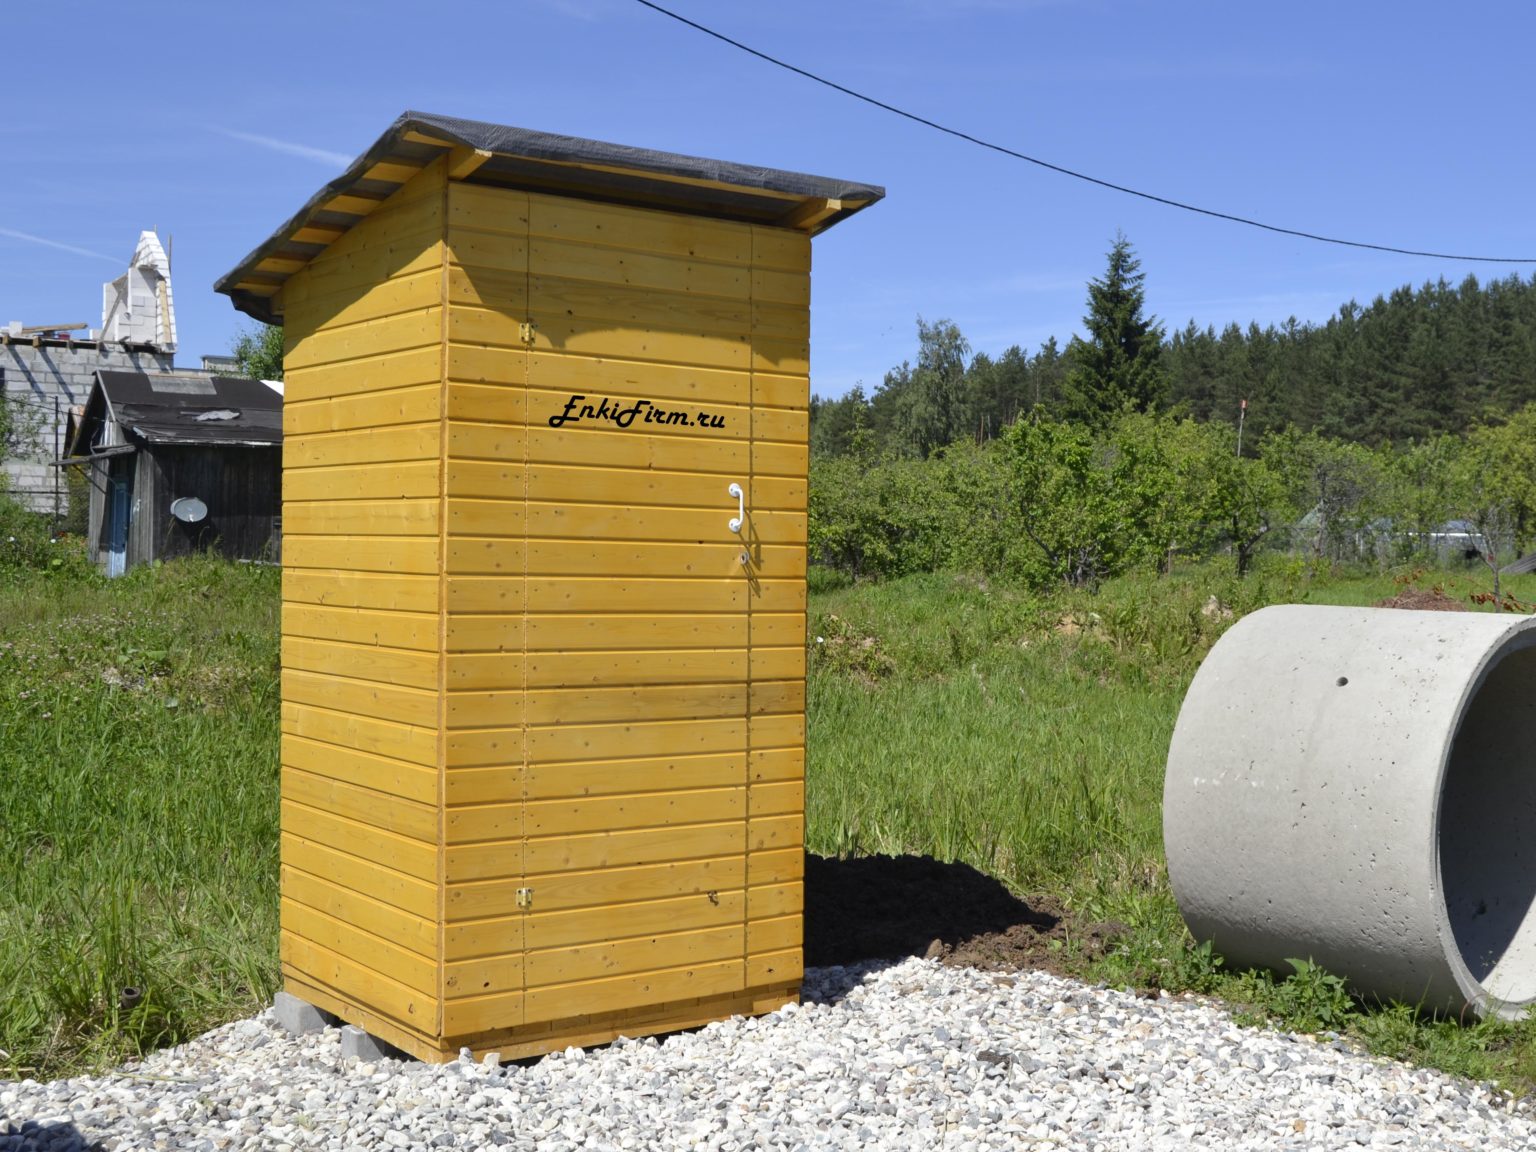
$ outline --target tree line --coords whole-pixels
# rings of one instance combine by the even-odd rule
[[[1084,335],[1062,346],[1052,337],[1032,353],[1014,345],[995,357],[972,349],[952,321],[918,321],[917,359],[891,369],[871,395],[860,385],[840,399],[812,401],[812,451],[820,455],[847,454],[858,442],[901,455],[925,457],[954,442],[992,440],[1023,414],[1039,409],[1054,418],[1097,422],[1127,406],[1236,423],[1241,415],[1255,447],[1264,434],[1289,428],[1372,447],[1420,440],[1502,418],[1536,399],[1536,277],[1427,283],[1417,290],[1405,285],[1363,307],[1351,300],[1322,324],[1200,326],[1192,322],[1168,335],[1156,320],[1144,317],[1144,274],[1127,239],[1115,241],[1105,275],[1090,284]]]
[[[1052,339],[1031,356],[1014,347],[995,360],[972,351],[955,324],[918,320],[918,359],[890,371],[876,392],[813,404],[810,527],[813,558],[857,576],[885,576],[952,566],[1022,578],[1032,584],[1089,585],[1116,573],[1227,550],[1243,574],[1261,548],[1277,544],[1327,560],[1465,557],[1498,566],[1536,544],[1536,279],[1402,289],[1364,309],[1349,304],[1325,324],[1199,330],[1192,325],[1170,338],[1144,311],[1144,275],[1128,240],[1118,236],[1103,276],[1089,283],[1085,333],[1062,348]]]

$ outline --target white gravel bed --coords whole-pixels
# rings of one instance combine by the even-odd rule
[[[1340,1043],[1241,1027],[1213,1005],[1177,998],[1146,999],[1033,972],[1008,976],[911,959],[893,966],[810,970],[804,1004],[761,1019],[734,1019],[661,1040],[622,1040],[604,1049],[565,1051],[525,1064],[342,1061],[337,1029],[295,1040],[277,1027],[268,1011],[109,1075],[43,1083],[0,1081],[0,1149],[306,1149],[507,1148],[519,1150],[626,1149],[1297,1149],[1395,1146],[1418,1149],[1536,1149],[1536,1118],[1525,1104],[1445,1075],[1362,1057]]]

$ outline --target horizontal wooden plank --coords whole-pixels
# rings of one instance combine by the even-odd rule
[[[438,851],[435,844],[404,837],[327,812],[290,801],[281,803],[282,830],[285,835],[316,843],[404,874],[415,879],[435,883],[437,878]]]
[[[414,915],[373,896],[347,887],[328,877],[317,876],[294,867],[284,866],[281,871],[281,889],[284,899],[307,906],[335,919],[400,946],[431,962],[437,961],[439,943],[437,926],[432,918]]]
[[[283,498],[293,501],[319,500],[436,498],[440,493],[440,465],[437,460],[406,463],[391,462],[360,465],[350,464],[331,467],[288,468],[282,473]]]
[[[751,615],[751,639],[754,647],[779,648],[797,646],[803,647],[806,641],[806,621],[803,613],[789,612],[753,611]]]
[[[434,382],[415,386],[300,402],[284,402],[283,427],[285,437],[437,421],[442,415],[442,385]]]
[[[791,341],[773,341],[754,356],[754,346],[745,331],[730,334],[654,327],[613,327],[613,322],[566,315],[562,300],[532,298],[527,310],[535,325],[532,349],[710,368],[729,368],[744,372],[760,362],[767,371],[791,371],[808,362],[808,349]],[[368,324],[317,335],[299,344],[305,363],[327,362],[370,353],[400,350],[421,342],[415,331],[395,320],[388,331],[371,331]],[[522,346],[521,321],[502,312],[460,305],[448,310],[446,338],[455,343],[474,343],[512,349]]]
[[[813,251],[809,234],[795,230],[759,225],[752,227],[752,245],[754,266],[784,269],[809,276]]]
[[[522,762],[525,755],[535,763],[581,762],[669,755],[683,756],[745,751],[747,727],[743,719],[728,720],[615,724],[521,730],[513,728],[449,732],[444,736],[447,767],[493,767]]]
[[[737,959],[670,970],[529,989],[525,996],[526,1013],[531,1017],[559,1019],[564,1016],[614,1010],[687,998],[723,994],[741,989],[745,976],[744,961]]]
[[[436,384],[442,379],[443,359],[441,344],[437,342],[429,346],[357,361],[304,367],[289,365],[284,368],[284,402],[300,403],[426,384]]]
[[[748,821],[748,843],[750,851],[757,852],[787,848],[797,848],[803,845],[804,835],[804,817],[798,814],[790,815],[751,817]]]
[[[799,445],[807,443],[809,434],[808,413],[799,410],[763,408],[753,410],[751,423],[753,438],[760,441],[776,441]],[[761,486],[765,478],[756,480],[757,485]]]
[[[283,525],[285,534],[358,537],[381,536],[391,537],[437,535],[441,529],[440,511],[442,502],[434,498],[403,500],[351,500],[341,499],[306,501],[289,498],[283,504]]]
[[[281,740],[281,762],[284,766],[434,807],[439,802],[439,780],[436,770],[390,756],[380,756],[353,748],[325,743],[286,733]]]
[[[697,445],[706,439],[745,440],[751,435],[751,421],[744,388],[726,399],[684,397],[676,399],[629,393],[616,387],[611,380],[592,382],[597,386],[579,390],[554,388],[541,376],[535,375],[527,394],[526,420],[534,430],[552,429],[567,434],[578,431],[619,431],[629,436],[646,435],[685,440],[698,451]],[[600,442],[566,439],[567,452],[578,453],[556,463],[609,463],[587,450],[600,449]],[[674,466],[679,471],[711,471],[708,467],[683,463]]]
[[[522,613],[525,602],[539,612],[587,613],[613,611],[640,614],[671,612],[723,613],[743,610],[750,604],[754,610],[769,612],[803,612],[806,603],[804,581],[761,579],[751,585],[738,574],[725,578],[702,576],[695,578],[634,578],[618,573],[607,576],[581,577],[452,577],[447,581],[446,602],[450,613],[493,614]]]
[[[289,364],[295,369],[352,362],[428,347],[439,348],[449,325],[445,325],[442,306],[435,306],[387,318],[318,331],[298,338],[285,353],[285,370]]]
[[[759,920],[802,914],[804,909],[804,884],[799,881],[785,882],[751,887],[746,890],[746,919]],[[800,946],[797,940],[794,946]]]
[[[439,459],[442,449],[440,424],[435,422],[298,436],[284,440],[284,469],[379,463],[406,463],[414,461]]]
[[[761,371],[752,373],[752,403],[755,408],[778,408],[808,410],[809,394],[809,379],[804,374],[780,375]]]
[[[435,938],[438,892],[436,880],[425,881],[405,874],[395,869],[342,852],[323,842],[308,840],[285,829],[281,837],[280,847],[282,866],[286,872],[297,872],[345,890],[359,899],[377,902],[431,927]]]
[[[741,612],[691,616],[681,614],[631,615],[542,614],[523,617],[498,614],[481,615],[457,613],[447,616],[445,644],[449,653],[484,651],[526,651],[532,661],[537,653],[588,651],[745,648],[748,637],[747,615]]]
[[[803,746],[786,748],[755,749],[749,754],[748,763],[749,782],[755,786],[759,784],[805,779],[805,754]]]
[[[578,244],[597,245],[668,255],[682,255],[716,262],[750,264],[753,256],[753,238],[748,225],[677,213],[590,202],[541,194],[529,194],[529,230],[530,236],[555,238]]]
[[[802,918],[798,913],[764,920],[748,921],[746,933],[748,954],[769,953],[801,948],[804,934]]]
[[[285,973],[290,969],[305,979],[335,992],[342,1000],[361,1003],[413,1030],[430,1036],[438,1033],[441,1017],[437,995],[416,991],[354,960],[287,932],[282,932],[280,940],[280,950]]]
[[[777,681],[753,681],[749,688],[749,710],[754,715],[773,713],[788,713],[803,714],[805,709],[805,683],[803,679]]]
[[[582,320],[588,327],[625,328],[692,333],[708,333],[744,338],[753,330],[760,306],[771,324],[784,325],[786,316],[795,316],[804,311],[780,305],[758,306],[744,296],[724,297],[668,288],[635,286],[617,282],[570,278],[557,266],[534,263],[526,280],[530,307],[536,318],[547,310]],[[450,283],[463,273],[456,269],[449,271]]]
[[[340,677],[333,674],[323,675],[286,669],[282,676],[282,693],[285,701],[386,720],[402,724],[429,727],[436,724],[438,715],[438,693],[416,689],[385,685]]]
[[[440,619],[436,613],[395,611],[339,606],[285,603],[282,618],[283,637],[297,637],[429,652],[438,651]]]
[[[520,653],[450,653],[447,660],[447,686],[453,690],[501,691],[507,689],[587,686],[600,687],[651,684],[713,683],[747,679],[747,651],[694,649],[629,652],[542,652],[525,656]]]
[[[718,823],[742,818],[747,809],[746,788],[740,786],[698,790],[649,792],[641,794],[572,798],[452,807],[445,811],[445,835],[454,845],[519,837],[560,836],[650,828],[666,828],[689,824]]]
[[[754,266],[751,276],[751,294],[754,300],[767,301],[802,307],[810,307],[810,278],[806,271],[797,269],[793,271],[763,266]]]
[[[445,797],[448,805],[510,802],[524,797],[533,800],[567,797],[596,797],[656,790],[720,787],[737,784],[749,778],[742,753],[630,758],[600,761],[592,764],[523,765],[451,770],[445,776]]]
[[[443,1004],[444,1034],[451,1037],[468,1036],[489,1030],[515,1027],[526,1018],[526,1001],[522,992],[506,992],[484,996],[447,1000]]]
[[[531,428],[454,421],[449,424],[448,454],[453,459],[569,464],[574,460],[600,460],[605,466],[714,473],[729,480],[747,476],[753,459],[748,441],[682,435],[646,436],[585,426],[555,429],[535,423]],[[785,458],[777,474],[799,475],[790,468],[794,461]],[[559,397],[562,407],[568,396]]]
[[[770,783],[754,783],[748,791],[748,810],[753,817],[776,815],[803,815],[805,808],[805,781],[797,779]]]
[[[435,280],[444,260],[441,213],[424,200],[419,200],[411,219],[399,212],[380,215],[366,232],[355,226],[282,284],[281,296],[285,325],[306,333],[331,322],[333,317],[344,314],[348,300],[358,300],[393,281],[408,281],[424,276]]]
[[[480,262],[491,254],[483,251],[472,261],[466,252],[457,252],[458,262],[450,263],[447,273],[447,297],[451,311],[467,308],[481,309],[508,317],[518,324],[526,319],[528,314],[529,282],[525,250],[523,266],[517,266],[515,254],[510,248],[516,237],[498,237],[497,255],[507,258],[507,265],[492,265]]]
[[[781,952],[749,956],[746,965],[746,980],[749,986],[758,987],[782,984],[798,986],[803,977],[804,970],[801,948]]]
[[[524,918],[527,948],[546,951],[670,931],[687,931],[733,927],[739,935],[744,921],[745,896],[741,890],[711,890],[678,898],[558,912],[534,912]],[[449,929],[449,937],[457,947],[466,944],[472,936],[460,937],[456,927]]]
[[[464,845],[449,845],[445,853],[445,875],[448,883],[522,878],[528,884],[547,874],[645,866],[667,861],[698,860],[745,854],[746,832],[744,821],[734,820],[727,823],[609,831],[577,835],[535,838],[527,841],[487,841]]]
[[[750,367],[754,372],[759,371],[790,375],[803,374],[809,372],[809,340],[754,336],[751,344]]]
[[[529,725],[577,726],[651,720],[704,720],[743,716],[748,706],[748,688],[743,682],[731,681],[714,684],[627,685],[620,687],[543,688],[526,691],[448,692],[444,720],[449,729],[506,726],[509,717],[520,717]],[[762,708],[782,711],[775,693]]]
[[[541,236],[532,239],[530,265],[546,274],[570,280],[637,290],[716,297],[741,301],[752,300],[759,284],[754,270],[738,262],[719,262],[695,258],[686,253],[662,253],[617,249],[566,239]],[[765,299],[771,291],[791,293],[787,303],[795,303],[792,286],[783,281],[795,278],[783,272],[764,272],[775,279],[762,281]]]
[[[525,958],[520,948],[497,955],[453,962],[444,964],[444,995],[449,1002],[470,997],[484,997],[500,994],[521,992],[524,980]]]
[[[451,267],[526,275],[528,264],[529,243],[527,238],[525,213],[516,213],[490,222],[491,227],[472,227],[451,219],[447,235],[447,258]],[[491,230],[498,223],[508,231]]]
[[[786,747],[793,748],[803,748],[805,743],[805,719],[803,713],[769,715],[754,715],[749,718],[750,745],[753,749]]]
[[[446,484],[448,497],[522,499],[552,503],[583,503],[683,507],[710,510],[724,509],[729,517],[735,514],[736,501],[716,474],[665,472],[649,469],[613,468],[598,466],[522,465],[510,462],[449,460]],[[766,477],[745,484],[747,504],[754,510],[771,509],[802,513],[806,508],[807,484],[803,478]]]
[[[332,570],[324,571],[285,568],[282,574],[282,595],[285,604],[400,611],[436,615],[439,607],[440,582],[435,575],[394,575]]]
[[[541,875],[534,886],[533,908],[549,911],[691,896],[707,897],[708,892],[745,887],[745,860],[739,856]],[[521,878],[446,885],[446,913],[448,922],[507,916],[518,910],[518,889],[527,886]]]
[[[503,232],[514,235],[526,235],[528,227],[528,195],[524,192],[505,188],[450,182],[448,186],[448,225],[453,235],[458,236],[466,229],[483,232]]]
[[[713,901],[703,894],[674,899],[552,913],[536,911],[512,917],[448,925],[444,938],[444,958],[449,962],[514,954],[522,948],[525,937],[529,948],[556,949],[671,931],[685,931],[734,925],[739,934],[745,915],[745,895],[738,891],[718,891]]]
[[[756,680],[804,679],[806,671],[806,652],[803,647],[787,648],[773,648],[759,647],[752,650],[750,658],[750,678]]]
[[[438,762],[438,734],[436,726],[419,727],[321,708],[316,708],[285,700],[281,707],[281,733],[378,755],[392,757],[434,769]]]
[[[716,928],[660,933],[644,937],[528,951],[524,970],[530,995],[539,987],[554,987],[576,981],[592,980],[671,968],[704,965],[742,956],[743,935],[739,924]]]
[[[436,806],[286,766],[281,769],[280,786],[282,799],[314,809],[334,814],[375,829],[427,843],[436,843],[439,833],[439,815]]]
[[[766,886],[803,883],[805,854],[801,845],[792,847],[762,850],[749,853],[747,860],[748,883],[755,889]]]
[[[430,537],[356,537],[310,536],[287,533],[283,542],[284,567],[315,569],[344,569],[353,571],[434,575],[440,571],[441,540]]]
[[[527,506],[527,535],[531,538],[622,540],[713,545],[739,558],[742,540],[727,527],[736,510],[726,507],[699,509],[591,504],[541,503],[530,501]],[[802,512],[778,512],[758,515],[748,510],[750,539],[766,545],[799,543],[805,539],[806,519]],[[474,534],[474,522],[465,522],[465,534]]]
[[[281,928],[283,932],[339,955],[364,958],[370,970],[414,991],[429,996],[437,995],[438,966],[434,959],[426,958],[388,939],[361,929],[343,919],[339,919],[285,896],[280,902]]]
[[[420,254],[406,262],[409,270],[382,278],[361,279],[355,261],[350,268],[335,261],[326,262],[316,273],[284,291],[284,308],[298,314],[301,320],[327,328],[375,320],[439,305],[443,295],[440,251],[433,233],[421,230],[417,235]]]

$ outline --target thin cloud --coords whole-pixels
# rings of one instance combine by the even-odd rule
[[[115,264],[122,264],[126,261],[93,250],[71,245],[22,232],[0,227],[0,236],[28,242],[78,255],[105,260]]]
[[[286,154],[292,155],[334,167],[348,165],[356,158],[352,155],[314,147],[276,138],[224,128],[214,128],[217,132],[230,138]]]

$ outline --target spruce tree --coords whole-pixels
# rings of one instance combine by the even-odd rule
[[[1104,276],[1088,283],[1088,314],[1084,317],[1087,339],[1073,337],[1066,354],[1071,367],[1064,384],[1066,414],[1071,418],[1100,426],[1122,410],[1152,411],[1162,402],[1168,381],[1161,360],[1164,331],[1155,317],[1144,317],[1144,273],[1128,239],[1118,231]]]

